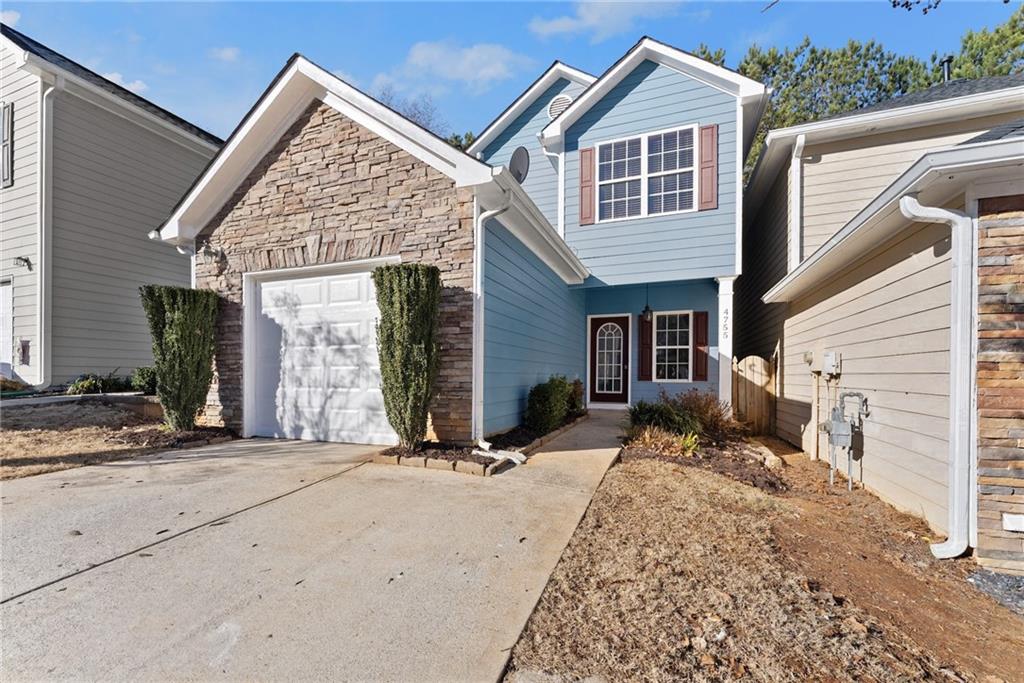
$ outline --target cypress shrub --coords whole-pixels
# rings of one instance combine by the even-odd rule
[[[527,405],[524,421],[526,427],[537,436],[545,435],[563,425],[569,411],[573,388],[564,376],[551,376],[548,381],[534,386],[528,394]]]
[[[197,413],[204,405],[212,378],[218,298],[213,291],[156,285],[148,285],[140,288],[141,298],[148,320],[153,343],[153,353],[156,376],[156,392],[162,406],[168,426],[176,430],[194,430]]]
[[[436,267],[420,264],[400,264],[377,267],[372,273],[380,316],[376,328],[383,397],[386,414],[403,447],[413,450],[418,449],[426,434],[429,405],[433,397],[439,362],[439,316],[441,292],[440,270]]]

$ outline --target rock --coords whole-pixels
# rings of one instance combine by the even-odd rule
[[[771,471],[778,471],[784,468],[784,461],[779,457],[773,454],[765,455],[764,466]]]
[[[379,464],[383,464],[398,465],[400,462],[400,456],[396,455],[386,455],[382,453],[378,453],[373,456],[373,462]]]

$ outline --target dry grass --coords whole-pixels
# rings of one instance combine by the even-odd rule
[[[208,438],[210,432],[171,433],[157,421],[145,419],[128,410],[97,402],[55,404],[4,409],[0,421],[0,480],[17,478],[108,461],[133,457],[156,450],[178,446],[182,443]]]
[[[858,606],[855,594],[845,599],[805,573],[780,545],[772,526],[793,519],[799,512],[790,500],[701,469],[648,459],[626,461],[609,472],[555,571],[511,657],[511,680],[576,680],[592,676],[604,680],[651,680],[868,681],[972,679],[973,673],[943,660],[899,629]],[[838,519],[832,525],[840,527],[848,520]]]

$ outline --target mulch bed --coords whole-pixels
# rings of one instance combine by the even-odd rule
[[[755,456],[753,448],[743,441],[733,441],[715,445],[702,445],[698,451],[691,456],[679,457],[667,456],[646,448],[626,447],[621,456],[623,461],[646,459],[652,459],[688,467],[696,467],[714,472],[739,482],[753,486],[768,493],[779,493],[785,491],[787,487],[785,481],[777,474],[765,468],[761,461]]]
[[[487,466],[495,462],[493,458],[476,455],[473,448],[442,442],[423,442],[420,450],[415,451],[399,446],[395,446],[385,449],[382,454],[388,456],[411,457],[423,457],[451,461],[468,461]]]
[[[229,440],[234,438],[234,434],[229,430],[222,428],[200,427],[190,431],[180,432],[173,432],[162,425],[154,425],[147,428],[125,429],[106,438],[106,442],[119,444],[134,447],[159,449],[170,448],[180,448],[189,446]]]
[[[517,451],[529,445],[537,439],[547,435],[537,433],[522,425],[520,425],[510,430],[493,436],[487,439],[495,450],[504,450]],[[556,431],[574,422],[587,412],[567,416],[563,423],[551,431]]]

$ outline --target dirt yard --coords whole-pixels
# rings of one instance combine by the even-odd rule
[[[157,450],[182,446],[225,436],[221,430],[199,430],[177,434],[169,431],[158,421],[145,419],[128,410],[97,402],[55,404],[4,409],[0,421],[0,480],[17,478],[115,460],[130,458]]]
[[[864,681],[931,680],[1024,681],[1024,620],[973,588],[964,578],[977,567],[970,560],[938,561],[930,557],[927,527],[862,491],[828,490],[826,466],[809,461],[778,441],[771,448],[788,463],[781,476],[786,487],[752,486],[730,472],[720,474],[705,466],[682,466],[656,459],[628,459],[610,470],[558,565],[511,657],[508,681],[603,680],[649,680]]]

